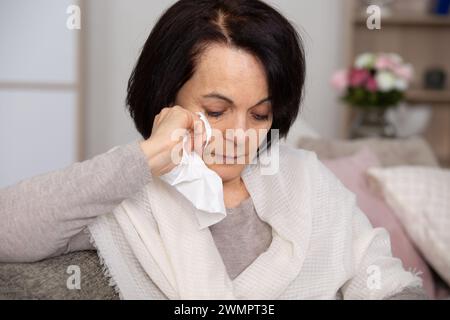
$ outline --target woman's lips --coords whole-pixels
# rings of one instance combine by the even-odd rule
[[[230,156],[218,154],[213,154],[214,157],[219,158],[233,160],[237,161],[236,160],[238,159],[245,158],[248,156],[246,155],[234,156]]]

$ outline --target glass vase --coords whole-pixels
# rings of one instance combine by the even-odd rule
[[[396,130],[394,125],[386,118],[386,114],[387,108],[377,108],[371,107],[369,108],[364,108],[358,109],[355,119],[353,122],[350,134],[350,139],[365,138],[396,138]]]

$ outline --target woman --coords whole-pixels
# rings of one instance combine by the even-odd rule
[[[239,140],[225,134],[226,129],[259,130],[275,129],[284,138],[297,116],[304,84],[305,60],[299,37],[289,22],[273,8],[258,0],[180,0],[165,12],[150,34],[129,81],[127,103],[132,117],[144,140],[116,148],[91,160],[76,164],[64,170],[37,177],[1,191],[0,261],[32,262],[73,251],[92,249],[95,243],[122,298],[176,299],[223,299],[377,298],[422,297],[419,279],[403,269],[400,261],[391,256],[389,238],[384,230],[374,229],[355,204],[354,197],[317,159],[313,153],[277,145],[270,133],[256,142],[259,147],[266,142],[270,149],[279,150],[279,169],[275,174],[261,175],[260,165],[249,164],[256,151],[246,146],[241,148]],[[223,140],[215,140],[218,146],[224,145],[232,148],[212,148],[215,159],[235,161],[243,157],[247,164],[208,163],[208,167],[221,178],[227,215],[222,221],[202,230],[196,228],[194,216],[197,212],[192,205],[158,178],[174,169],[173,151],[180,141],[172,137],[173,132],[180,129],[192,131],[198,117],[195,112],[203,112],[214,130],[224,133]],[[198,136],[200,143],[191,140],[190,148],[201,154],[204,141],[204,134]],[[226,154],[230,150],[242,150],[237,156]]]

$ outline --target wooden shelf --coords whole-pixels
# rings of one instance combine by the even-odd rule
[[[406,100],[410,102],[433,103],[450,104],[450,90],[437,90],[417,89],[408,90],[406,94]]]
[[[446,168],[450,169],[450,160],[448,159],[438,159],[439,163],[439,164],[442,168]]]
[[[426,138],[440,162],[444,167],[450,167],[450,86],[442,90],[421,89],[420,84],[426,71],[433,67],[443,69],[448,75],[450,71],[450,59],[445,58],[450,56],[450,16],[441,16],[428,13],[415,13],[393,9],[391,16],[381,15],[381,30],[371,31],[366,26],[368,15],[362,10],[361,1],[357,0],[349,0],[347,5],[349,19],[347,24],[348,32],[348,64],[352,63],[357,55],[364,52],[393,52],[398,54],[413,65],[417,76],[413,86],[407,92],[405,98],[409,104],[422,104],[431,106],[431,114],[430,125],[423,134]],[[352,122],[351,112],[348,115],[346,127],[349,128]]]
[[[382,27],[387,25],[398,26],[422,26],[445,27],[450,27],[450,16],[441,16],[429,14],[408,14],[410,15],[402,14],[395,14],[395,12],[392,16],[382,17],[381,22]],[[358,15],[355,19],[355,24],[360,25],[365,25],[367,20],[367,15]]]

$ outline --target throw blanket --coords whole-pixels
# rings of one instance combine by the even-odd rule
[[[388,272],[381,282],[381,288],[370,296],[381,297],[398,292],[407,285],[420,285],[420,280],[404,270],[398,260],[390,257],[389,238],[384,230],[372,229],[363,215],[355,210],[355,197],[328,171],[319,162],[315,154],[304,150],[296,150],[280,145],[280,167],[275,175],[262,175],[259,164],[247,165],[241,176],[252,198],[258,215],[272,227],[273,239],[269,249],[262,254],[233,281],[229,278],[209,228],[199,229],[195,207],[172,187],[155,177],[140,193],[125,201],[110,214],[99,217],[89,228],[94,243],[113,283],[123,299],[253,299],[301,298],[314,295],[313,287],[321,286],[325,297],[334,298],[342,286],[353,296],[367,294],[367,284],[359,278],[359,265],[379,260],[378,266]],[[320,276],[325,267],[336,274]],[[354,212],[361,214],[355,221]],[[307,273],[318,273],[312,277]]]

